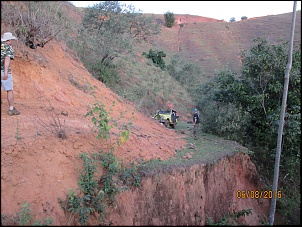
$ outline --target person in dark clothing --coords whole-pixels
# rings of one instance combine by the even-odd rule
[[[200,117],[199,112],[197,108],[194,109],[193,122],[194,125],[193,134],[196,136],[198,129],[200,121]]]

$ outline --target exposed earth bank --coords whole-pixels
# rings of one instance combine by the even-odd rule
[[[217,223],[225,215],[231,213],[237,213],[243,211],[251,210],[252,214],[236,219],[240,224],[256,226],[267,222],[269,206],[269,200],[265,199],[240,198],[243,190],[256,192],[259,188],[259,184],[260,180],[257,174],[255,167],[250,160],[248,155],[241,153],[235,155],[226,156],[214,164],[196,164],[192,166],[178,168],[169,170],[164,173],[157,174],[144,178],[141,188],[126,192],[117,197],[117,204],[113,209],[109,216],[113,225],[124,225],[137,226],[148,225],[163,226],[168,225],[193,226],[206,225],[210,219]]]
[[[77,168],[83,164],[78,155],[83,152],[109,151],[92,131],[93,125],[90,118],[84,117],[88,110],[88,104],[92,105],[97,102],[103,103],[111,118],[111,125],[115,121],[129,127],[131,133],[128,141],[124,141],[120,146],[116,146],[113,153],[124,165],[134,162],[156,159],[166,160],[174,156],[177,151],[182,149],[188,144],[181,135],[154,122],[152,118],[139,112],[133,104],[118,96],[103,84],[92,77],[79,61],[73,58],[60,43],[52,42],[43,48],[29,51],[25,57],[19,48],[15,48],[16,56],[11,66],[14,78],[15,107],[22,113],[17,116],[8,116],[7,112],[8,108],[5,91],[1,92],[1,213],[11,217],[20,211],[20,206],[25,202],[29,203],[34,218],[41,220],[49,216],[53,221],[53,225],[65,225],[70,224],[58,202],[58,198],[65,198],[69,189],[78,187],[78,175]],[[165,173],[142,177],[141,188],[121,193],[117,197],[117,205],[111,211],[108,217],[113,225],[204,225],[207,217],[212,217],[216,220],[229,211],[238,211],[251,208],[253,214],[242,219],[242,224],[256,225],[267,216],[268,200],[246,199],[237,199],[235,191],[240,190],[258,190],[258,180],[254,166],[246,155],[236,155],[232,157],[226,157],[216,163],[208,165],[196,165],[186,168],[172,169]],[[119,130],[113,126],[111,138],[114,142],[118,137]]]

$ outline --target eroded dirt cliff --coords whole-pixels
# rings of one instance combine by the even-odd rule
[[[205,225],[207,220],[210,218],[216,222],[224,215],[234,212],[251,209],[252,214],[241,218],[240,221],[242,225],[259,225],[265,221],[268,215],[269,205],[269,201],[264,199],[239,199],[237,193],[238,190],[259,190],[260,180],[256,171],[255,167],[248,156],[242,153],[238,153],[223,158],[215,163],[209,164],[197,164],[187,167],[180,167],[150,176],[143,178],[142,187],[133,191],[124,192],[117,197],[117,204],[109,216],[114,225],[157,225],[161,226],[166,225]]]

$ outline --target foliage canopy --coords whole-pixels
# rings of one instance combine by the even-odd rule
[[[255,151],[253,157],[259,167],[261,172],[272,179],[275,152],[278,134],[278,130],[283,92],[284,75],[287,63],[287,57],[288,43],[284,43],[279,45],[269,44],[267,40],[263,38],[254,39],[255,45],[248,51],[241,52],[242,64],[242,75],[237,75],[229,70],[224,70],[218,73],[212,80],[200,87],[199,94],[201,98],[198,104],[203,111],[204,118],[203,127],[204,131],[209,132],[232,139],[236,140]],[[280,186],[290,198],[284,202],[284,207],[291,203],[297,203],[298,198],[293,196],[294,192],[298,192],[300,188],[300,155],[301,133],[301,114],[300,109],[301,103],[300,99],[301,95],[301,50],[299,49],[293,53],[293,59],[289,85],[282,145],[282,155],[280,165]]]
[[[159,25],[152,23],[152,18],[148,18],[137,12],[132,5],[123,4],[117,1],[104,1],[87,8],[85,8],[85,14],[80,28],[78,34],[79,39],[70,42],[70,46],[77,50],[78,55],[83,62],[87,69],[91,72],[93,76],[104,82],[118,82],[113,65],[114,64],[113,60],[118,57],[132,50],[132,45],[136,42],[149,39],[147,38],[152,34],[157,34],[159,31]]]

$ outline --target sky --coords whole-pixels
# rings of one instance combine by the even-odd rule
[[[233,16],[236,21],[240,21],[242,16],[246,16],[247,18],[260,17],[270,15],[274,15],[293,12],[294,1],[121,1],[119,2],[124,3],[127,5],[133,5],[136,10],[141,10],[142,13],[164,14],[169,11],[175,14],[187,14],[206,17],[222,20],[229,21]],[[101,1],[69,1],[73,4],[78,7],[83,7],[92,6]],[[296,11],[301,10],[301,1],[297,1]]]

